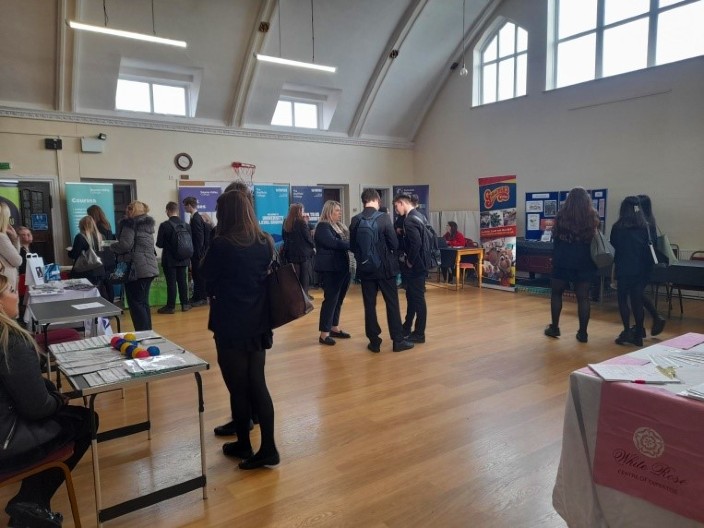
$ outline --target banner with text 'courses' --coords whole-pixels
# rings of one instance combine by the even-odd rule
[[[480,208],[480,236],[481,244],[484,250],[483,285],[488,287],[510,291],[515,291],[515,281],[516,243],[517,229],[516,218],[517,188],[515,175],[479,178]]]
[[[291,186],[291,203],[302,203],[305,212],[309,217],[309,223],[312,227],[316,225],[319,220],[320,214],[324,205],[323,188],[315,186]]]
[[[89,183],[67,182],[65,185],[65,190],[70,238],[70,244],[79,232],[79,222],[83,217],[87,215],[87,208],[93,205],[98,205],[103,211],[108,219],[112,219],[115,217],[114,208],[114,195],[112,183]]]
[[[289,204],[289,185],[275,184],[255,184],[254,189],[254,199],[255,213],[262,230],[270,234],[276,243],[282,240],[282,229],[284,220],[288,214]]]

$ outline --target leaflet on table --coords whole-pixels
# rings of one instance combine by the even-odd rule
[[[677,394],[679,395],[687,397],[701,401],[704,401],[704,383],[702,383],[689,388]]]
[[[197,358],[190,355],[160,355],[142,359],[134,359],[125,361],[125,368],[130,375],[135,376],[147,375],[151,373],[177,369],[197,364]]]
[[[588,364],[590,368],[606,381],[628,381],[638,383],[658,384],[677,383],[681,382],[679,379],[670,377],[659,370],[655,364],[637,365],[615,364],[602,364]]]
[[[126,372],[124,368],[121,366],[113,368],[101,370],[96,372],[88,373],[83,376],[84,379],[90,387],[112,383],[116,383],[122,380],[131,378],[130,374]]]

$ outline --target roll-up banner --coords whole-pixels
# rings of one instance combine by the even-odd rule
[[[15,228],[19,227],[21,222],[20,209],[20,198],[18,185],[18,181],[13,181],[8,180],[4,181],[0,181],[0,202],[5,202],[10,210],[10,223]]]
[[[79,232],[79,222],[83,217],[87,215],[87,209],[92,205],[98,205],[103,211],[108,219],[114,219],[116,227],[118,219],[115,219],[114,205],[114,192],[112,183],[97,183],[89,182],[85,183],[73,182],[67,182],[65,185],[65,190],[70,238],[70,244]]]
[[[509,291],[515,291],[516,238],[517,234],[516,213],[516,175],[479,178],[480,208],[480,236],[481,244],[484,250],[483,273],[483,286]]]
[[[291,203],[302,203],[305,212],[309,217],[309,223],[312,228],[317,224],[324,204],[323,191],[323,187],[311,186],[291,186]]]
[[[262,229],[273,237],[274,241],[278,242],[282,240],[282,229],[284,220],[288,212],[289,204],[289,185],[277,184],[254,184],[254,197],[255,213]]]
[[[222,194],[222,189],[218,186],[180,186],[178,190],[179,192],[179,205],[181,218],[185,221],[190,223],[190,215],[184,211],[183,200],[188,197],[194,197],[198,200],[197,209],[201,216],[207,215],[212,226],[217,225],[216,213],[218,197]]]
[[[429,220],[429,185],[402,185],[400,186],[393,186],[393,192],[394,196],[401,194],[405,194],[412,197],[414,195],[418,197],[418,201],[417,210],[423,214]],[[394,210],[394,219],[397,216]]]

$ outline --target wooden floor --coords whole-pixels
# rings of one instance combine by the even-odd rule
[[[276,469],[244,472],[220,452],[222,440],[212,435],[212,428],[228,419],[228,396],[218,370],[211,334],[206,330],[207,307],[173,315],[153,315],[154,329],[209,361],[212,369],[205,373],[206,431],[208,500],[197,491],[106,523],[106,527],[428,527],[557,527],[566,525],[552,509],[551,494],[560,453],[562,425],[568,374],[577,368],[631,351],[612,342],[621,330],[615,301],[593,306],[588,345],[576,342],[576,303],[565,300],[559,340],[545,337],[542,332],[549,319],[549,298],[470,287],[458,292],[428,286],[429,318],[426,343],[404,353],[392,353],[386,329],[380,355],[366,351],[360,288],[353,285],[343,308],[342,327],[354,336],[328,348],[316,343],[321,291],[313,290],[317,311],[275,333],[275,345],[268,355],[267,376],[276,411],[276,438],[283,463]],[[195,382],[189,376],[152,384],[152,440],[145,433],[100,444],[103,496],[106,505],[147,493],[184,475],[195,476],[199,470]],[[122,400],[117,392],[97,398],[102,430],[144,417],[144,389],[132,389]],[[93,480],[89,453],[74,472],[84,526],[95,526]],[[684,318],[671,319],[660,340],[689,331],[704,332],[704,302],[686,299]],[[65,527],[73,526],[64,487],[51,506],[65,514]],[[0,503],[4,504],[13,490],[0,490]],[[386,326],[379,300],[380,321]],[[252,440],[258,446],[257,427]],[[645,345],[659,341],[649,337]]]

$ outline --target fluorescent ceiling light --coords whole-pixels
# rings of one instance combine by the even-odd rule
[[[316,64],[297,61],[271,56],[260,54],[255,54],[256,58],[261,61],[296,67],[311,69],[332,73],[336,73],[336,67],[320,65]]]
[[[113,29],[105,27],[90,25],[73,21],[69,21],[68,24],[72,29],[82,30],[116,36],[156,43],[186,48],[188,44],[184,41],[162,38],[151,35],[126,31]]]

